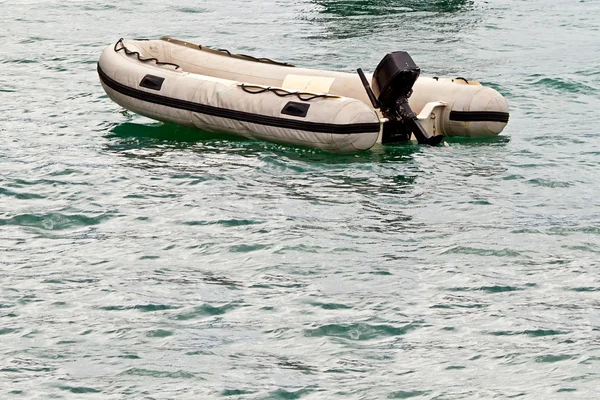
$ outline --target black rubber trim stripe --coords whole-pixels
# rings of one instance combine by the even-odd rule
[[[481,111],[450,111],[450,120],[456,121],[473,122],[500,122],[507,123],[509,120],[509,113],[503,112]]]
[[[124,95],[140,100],[173,108],[181,109],[198,113],[257,124],[282,128],[322,133],[339,134],[354,134],[375,132],[379,132],[380,128],[379,123],[339,124],[334,124],[300,121],[244,112],[216,107],[150,93],[124,85],[114,80],[104,73],[98,64],[98,73],[102,82],[112,89]]]

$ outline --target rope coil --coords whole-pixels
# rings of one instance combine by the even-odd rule
[[[125,46],[123,42],[124,38],[120,38],[117,42],[114,47],[114,52],[118,52],[122,50],[124,51],[126,55],[130,56],[131,55],[135,55],[139,61],[143,62],[147,62],[154,61],[158,65],[169,65],[175,67],[175,69],[181,69],[181,67],[177,64],[166,62],[162,62],[155,58],[145,58],[141,57],[140,53],[136,51],[131,51]],[[121,43],[121,48],[116,47]]]
[[[242,54],[238,54],[239,56],[250,59],[252,61],[263,63],[267,63],[277,65],[289,67],[294,67],[294,65],[287,63],[283,62],[279,62],[266,58],[263,57],[259,58],[248,55]]]
[[[255,62],[272,64],[281,66],[292,67],[296,67],[293,65],[285,62],[281,62],[275,61],[271,59],[262,57],[256,57],[244,54],[234,54],[229,51],[230,50],[218,48],[215,49],[207,46],[203,46],[206,48],[224,53],[231,57],[237,56],[245,58]],[[200,44],[199,47],[202,51],[202,47]]]
[[[250,85],[242,83],[238,84],[244,92],[252,94],[260,94],[269,91],[280,97],[285,97],[295,95],[299,100],[304,101],[309,101],[318,98],[340,98],[340,96],[328,94],[316,93],[311,92],[291,91],[282,88],[258,85]]]

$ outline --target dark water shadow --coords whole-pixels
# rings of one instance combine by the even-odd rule
[[[348,154],[336,154],[315,149],[282,145],[261,141],[242,139],[228,135],[201,131],[168,124],[154,123],[144,124],[127,122],[111,127],[106,136],[105,151],[112,153],[120,159],[123,166],[151,171],[162,178],[193,182],[233,180],[237,181],[244,177],[242,186],[232,183],[231,188],[233,195],[243,195],[251,187],[259,186],[271,189],[266,191],[253,191],[252,196],[276,207],[280,198],[299,200],[323,205],[328,204],[346,203],[351,196],[358,194],[369,197],[376,197],[381,195],[409,197],[419,185],[419,179],[425,172],[414,158],[418,153],[436,151],[413,143],[398,144],[391,146],[376,145],[370,151]],[[384,206],[373,199],[365,199],[354,205],[373,216],[370,221],[354,222],[348,226],[349,233],[367,231],[372,232],[415,231],[421,228],[395,204]]]
[[[325,30],[309,37],[314,38],[348,39],[378,34],[391,35],[412,40],[418,36],[422,38],[429,36],[437,37],[441,40],[453,40],[444,36],[474,27],[480,19],[479,14],[471,12],[475,9],[474,0],[446,0],[430,1],[408,0],[364,0],[360,1],[346,0],[310,0],[309,3],[315,7],[312,11],[298,18],[309,21]]]
[[[389,146],[376,145],[370,151],[344,154],[338,154],[311,148],[285,145],[242,138],[228,134],[208,132],[196,129],[183,127],[171,124],[159,123],[142,124],[131,122],[126,122],[112,127],[105,136],[108,141],[104,147],[106,151],[143,159],[156,158],[172,151],[190,150],[198,154],[204,154],[229,153],[244,157],[265,157],[316,164],[335,165],[370,163],[386,163],[411,162],[415,153],[421,152],[421,147],[411,143]],[[136,150],[145,150],[137,155]]]
[[[474,0],[442,0],[434,1],[412,0],[362,0],[358,1],[354,0],[312,0],[311,2],[324,8],[322,13],[348,17],[348,16],[367,15],[382,15],[389,16],[414,12],[452,13],[468,11],[473,8]]]
[[[231,135],[209,132],[191,128],[170,124],[161,123],[141,124],[130,122],[125,122],[111,128],[105,137],[112,140],[111,146],[114,150],[134,148],[150,147],[167,144],[175,148],[185,148],[196,143],[205,142],[226,140],[233,141],[248,141],[247,139],[241,138]]]
[[[311,162],[320,162],[328,164],[351,164],[369,162],[392,162],[411,161],[414,155],[422,151],[423,147],[413,142],[382,145],[375,145],[371,150],[364,152],[338,154],[311,148],[285,145],[243,138],[229,134],[210,132],[163,123],[142,124],[130,122],[126,122],[112,127],[105,137],[111,142],[106,145],[107,149],[114,151],[124,151],[132,149],[155,148],[170,149],[174,150],[190,148],[200,144],[212,144],[207,147],[197,147],[196,151],[226,151],[232,149],[246,149],[249,153],[269,151],[295,160]],[[504,146],[510,142],[510,136],[498,136],[474,138],[464,137],[449,137],[444,140],[450,145],[477,146]]]
[[[446,138],[446,142],[450,145],[457,145],[473,147],[503,147],[507,145],[511,140],[509,136],[499,135],[500,136],[480,137],[456,137]]]
[[[421,151],[420,146],[410,143],[405,143],[400,145],[390,146],[376,145],[368,151],[352,153],[333,153],[315,149],[280,145],[272,145],[271,151],[290,160],[304,162],[333,166],[358,164],[412,162],[415,154]]]

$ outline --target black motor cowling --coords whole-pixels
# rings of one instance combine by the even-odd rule
[[[412,88],[420,74],[420,69],[414,62],[408,53],[403,51],[386,54],[375,70],[372,81],[372,88],[374,93],[382,107],[390,108],[394,108],[397,100],[400,98],[408,98],[412,93]]]
[[[378,65],[373,75],[371,89],[361,69],[358,69],[358,73],[375,108],[380,108],[383,116],[389,120],[384,124],[383,135],[383,142],[390,142],[405,141],[410,139],[411,133],[415,135],[419,143],[437,145],[443,140],[443,136],[429,136],[419,121],[416,115],[409,106],[408,99],[412,93],[413,86],[420,74],[420,69],[414,62],[409,54],[403,51],[398,51],[386,55]]]

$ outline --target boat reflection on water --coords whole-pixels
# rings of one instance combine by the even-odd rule
[[[413,142],[385,145],[377,144],[367,152],[337,154],[310,148],[289,146],[238,137],[221,133],[208,132],[165,123],[154,122],[146,124],[131,122],[124,122],[110,128],[105,136],[108,142],[104,147],[106,151],[119,154],[130,159],[160,157],[170,152],[190,150],[197,154],[233,153],[247,157],[262,157],[268,154],[300,162],[319,163],[330,165],[373,163],[412,163],[415,155],[423,151],[423,147]],[[451,147],[460,146],[476,147],[505,146],[511,141],[506,135],[481,138],[468,138],[458,137],[445,139]]]
[[[235,187],[233,194],[240,199],[245,198],[263,213],[277,213],[283,216],[299,212],[290,205],[305,201],[323,205],[352,203],[353,195],[368,196],[374,199],[357,205],[366,209],[377,209],[376,218],[366,221],[352,223],[349,229],[360,229],[354,224],[371,231],[398,231],[420,229],[408,214],[404,213],[401,204],[377,204],[380,195],[391,196],[412,196],[412,192],[418,188],[418,178],[425,173],[414,158],[424,147],[413,144],[398,146],[375,146],[371,151],[354,154],[336,154],[314,149],[280,145],[268,142],[234,138],[230,141],[219,135],[162,123],[144,124],[128,122],[113,127],[105,137],[104,152],[112,154],[124,170],[131,168],[135,177],[138,173],[147,174],[157,181],[153,190],[160,190],[171,195],[188,195],[186,187],[200,184],[207,189],[202,192],[210,197],[210,193],[217,192],[228,182],[249,178],[252,184],[244,183]],[[178,183],[176,187],[161,188],[161,181],[166,178],[176,179]]]
[[[111,139],[115,140],[115,144],[120,142],[126,148],[133,146],[146,147],[161,145],[184,148],[196,143],[204,141],[224,140],[233,141],[248,141],[248,139],[241,138],[237,136],[204,131],[197,129],[153,121],[153,122],[146,124],[131,122],[126,122],[113,126],[105,137]],[[125,145],[129,142],[130,146]]]
[[[310,148],[283,145],[238,137],[221,133],[216,133],[164,123],[150,123],[146,124],[131,122],[126,122],[112,127],[105,136],[108,142],[104,147],[106,151],[120,155],[130,159],[138,158],[147,160],[161,157],[168,153],[189,150],[197,154],[235,154],[246,157],[255,157],[259,158],[271,156],[282,157],[299,162],[320,163],[331,165],[366,163],[405,162],[411,161],[414,154],[420,151],[421,147],[415,143],[411,143],[395,146],[377,144],[370,150],[366,152],[343,154],[337,154]]]

